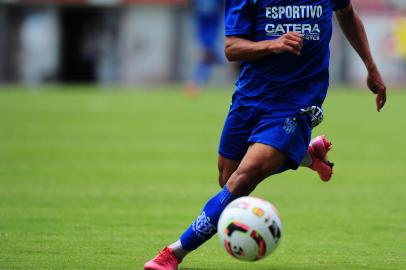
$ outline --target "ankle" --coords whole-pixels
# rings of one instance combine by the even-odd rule
[[[188,251],[183,248],[180,240],[179,240],[168,246],[174,253],[177,258],[181,261],[191,252],[189,251]]]

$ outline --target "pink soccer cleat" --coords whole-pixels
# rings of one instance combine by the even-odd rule
[[[328,151],[332,150],[332,144],[327,140],[325,135],[316,137],[312,140],[310,144],[308,149],[308,153],[312,160],[312,164],[310,168],[318,173],[322,181],[326,182],[330,180],[332,176],[333,172],[333,168],[334,164],[329,161],[327,155]]]
[[[177,258],[173,251],[173,250],[168,247],[167,247],[162,251],[153,259],[148,262],[144,265],[144,270],[176,270],[178,266],[181,262],[181,260]]]

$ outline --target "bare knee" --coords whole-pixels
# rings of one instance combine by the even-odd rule
[[[286,155],[280,151],[270,146],[259,144],[253,144],[250,148],[240,165],[228,181],[227,186],[232,193],[237,196],[245,196],[250,194],[260,182],[271,175],[276,170],[283,165],[286,159]]]
[[[262,180],[266,178],[271,175],[272,171],[269,170],[265,167],[258,164],[245,164],[245,166],[238,168],[231,177],[228,182],[227,185],[229,189],[234,195],[241,196],[246,196],[250,194]]]

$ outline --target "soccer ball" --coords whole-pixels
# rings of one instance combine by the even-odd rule
[[[282,225],[276,208],[270,203],[261,199],[252,197],[242,197],[230,203],[221,214],[218,225],[218,235],[223,246],[230,255],[240,260],[249,261],[255,261],[263,259],[276,249],[280,241],[282,233]]]

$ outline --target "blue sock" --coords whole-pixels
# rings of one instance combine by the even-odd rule
[[[208,201],[204,208],[202,212],[199,216],[192,224],[183,234],[180,239],[181,245],[182,243],[182,248],[188,251],[192,251],[196,249],[211,238],[217,231],[217,224],[219,219],[222,212],[229,203],[235,199],[235,197],[228,189],[226,185],[218,194]]]

